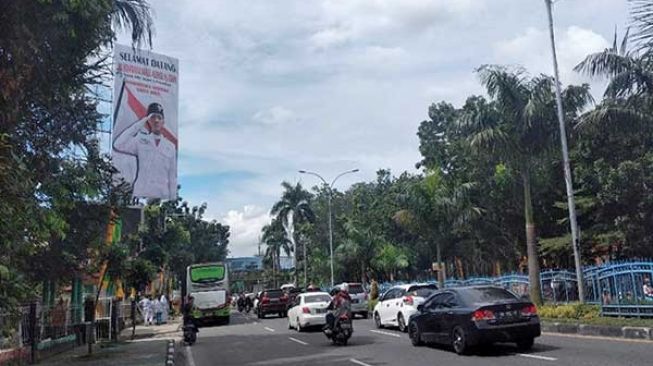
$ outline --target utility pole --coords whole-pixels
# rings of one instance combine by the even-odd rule
[[[568,204],[568,208],[572,238],[572,246],[574,255],[579,301],[584,304],[584,288],[583,273],[580,254],[577,220],[571,169],[569,159],[566,130],[564,120],[564,115],[561,92],[561,85],[559,79],[559,74],[556,50],[554,31],[552,10],[553,0],[544,0],[547,8],[552,55],[554,70],[557,111],[558,120],[560,129],[560,135],[566,188]]]

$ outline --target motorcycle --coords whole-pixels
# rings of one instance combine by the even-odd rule
[[[342,314],[334,323],[333,330],[324,329],[324,334],[331,340],[334,345],[339,345],[346,346],[350,337],[353,333],[353,325],[351,317],[346,314]]]
[[[245,308],[245,300],[241,298],[240,297],[237,301],[237,305],[238,311],[242,313]]]
[[[184,342],[190,346],[191,346],[196,342],[198,330],[195,324],[191,323],[188,323],[182,327],[183,331],[183,336]]]

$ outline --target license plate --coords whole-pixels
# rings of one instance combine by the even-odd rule
[[[321,314],[326,312],[326,309],[315,309],[315,313],[317,314]]]
[[[351,324],[347,323],[343,323],[339,326],[343,329],[351,329]]]
[[[501,318],[508,319],[515,318],[519,317],[519,311],[517,310],[513,310],[515,311],[509,311],[501,312],[499,313],[500,317]]]
[[[279,301],[279,299],[271,299],[270,302],[273,303],[278,303]]]
[[[352,303],[359,303],[359,299],[352,299]]]

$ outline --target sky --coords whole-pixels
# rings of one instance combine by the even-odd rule
[[[329,180],[342,171],[358,168],[360,172],[343,177],[336,185],[342,191],[356,182],[374,179],[377,169],[389,169],[397,175],[404,171],[415,172],[415,163],[420,160],[416,133],[420,122],[427,118],[428,105],[444,100],[459,107],[469,95],[484,94],[474,70],[484,64],[522,65],[532,74],[553,74],[544,0],[201,0],[187,1],[151,0],[155,22],[153,51],[180,59],[179,164],[180,195],[191,204],[208,203],[207,219],[216,219],[231,227],[230,256],[256,255],[261,227],[270,221],[269,210],[281,194],[281,181],[300,182],[309,188],[319,183],[316,178],[296,172],[301,169],[318,172]],[[588,54],[608,47],[616,30],[623,35],[629,21],[627,0],[558,0],[555,4],[555,25],[562,83],[590,83],[597,98],[602,94],[603,81],[587,79],[571,69]],[[128,37],[121,35],[121,43],[128,43]]]

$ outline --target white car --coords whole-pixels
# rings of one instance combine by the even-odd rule
[[[374,318],[377,328],[389,326],[397,327],[404,333],[407,329],[408,321],[411,315],[417,313],[417,306],[422,303],[433,293],[439,288],[434,284],[421,284],[416,284],[400,285],[391,288],[382,295],[374,308]]]
[[[327,307],[331,300],[331,296],[325,292],[310,292],[300,294],[296,297],[294,302],[288,312],[288,325],[289,329],[295,329],[301,332],[305,327],[322,325],[326,324]]]

